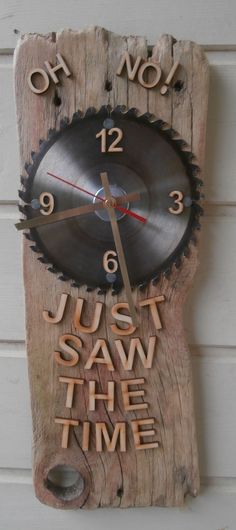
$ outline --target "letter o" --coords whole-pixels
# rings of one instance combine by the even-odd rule
[[[156,86],[160,80],[161,76],[161,69],[159,64],[158,63],[147,61],[149,62],[146,62],[142,65],[141,66],[138,72],[138,80],[141,85],[146,88],[152,88]],[[144,73],[147,68],[152,68],[157,72],[153,81],[149,83],[145,82],[143,78],[144,74]]]
[[[38,94],[43,93],[48,89],[50,80],[49,81],[49,77],[46,72],[42,69],[39,68],[37,69],[38,68],[31,70],[28,76],[27,80],[30,88],[34,93]],[[43,78],[45,82],[44,87],[40,89],[35,87],[32,81],[32,77],[36,74],[40,74]]]

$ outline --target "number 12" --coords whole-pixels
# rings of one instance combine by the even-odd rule
[[[123,132],[120,128],[115,127],[108,130],[104,128],[98,133],[96,134],[96,138],[101,138],[101,151],[102,153],[109,152],[122,152],[124,148],[116,145],[122,140],[123,136]],[[108,148],[107,147],[107,135],[111,136],[114,134],[118,135],[116,137]]]

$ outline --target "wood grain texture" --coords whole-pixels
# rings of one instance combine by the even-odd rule
[[[235,413],[236,389],[235,383],[236,373],[236,348],[205,348],[191,348],[193,355],[193,368],[199,450],[200,472],[202,477],[231,477],[236,476],[236,455],[235,451],[236,439],[236,426],[233,420]],[[0,365],[0,385],[1,423],[4,427],[1,431],[1,441],[0,468],[15,468],[20,470],[31,468],[31,425],[29,395],[26,358],[18,357],[21,353],[15,344],[14,352],[9,350],[9,343],[1,350]]]
[[[181,506],[187,493],[196,496],[199,488],[199,478],[193,403],[190,356],[183,327],[182,314],[183,303],[197,267],[197,249],[191,246],[190,258],[184,260],[180,270],[174,270],[169,279],[163,277],[157,287],[150,286],[143,292],[134,292],[136,302],[161,294],[166,297],[161,312],[163,329],[156,331],[152,320],[145,314],[138,331],[147,347],[147,336],[158,335],[158,357],[154,358],[153,368],[147,374],[138,362],[129,376],[137,378],[148,377],[149,411],[142,411],[142,418],[157,417],[159,449],[135,452],[129,442],[127,452],[97,453],[93,450],[83,453],[75,427],[68,449],[61,449],[58,425],[54,425],[54,417],[66,417],[75,421],[79,418],[83,421],[105,421],[110,427],[124,419],[121,393],[118,392],[116,409],[112,413],[101,402],[96,411],[88,413],[88,395],[83,384],[81,390],[82,400],[69,410],[65,412],[65,395],[58,384],[58,376],[82,377],[86,381],[92,379],[99,383],[102,393],[106,392],[108,381],[112,379],[117,383],[128,375],[121,368],[112,375],[101,366],[93,367],[89,375],[82,366],[69,368],[66,374],[62,366],[55,368],[52,355],[60,335],[69,332],[76,333],[68,311],[62,322],[54,326],[40,319],[42,308],[55,311],[61,294],[67,292],[73,297],[70,303],[79,296],[89,301],[85,314],[86,319],[91,320],[95,299],[105,303],[107,308],[106,317],[95,335],[83,335],[84,351],[90,352],[96,339],[104,337],[113,343],[109,325],[113,321],[108,310],[115,302],[111,295],[100,296],[89,293],[83,288],[78,290],[60,282],[39,263],[26,240],[24,246],[24,275],[26,290],[27,344],[32,405],[34,448],[34,480],[37,497],[44,503],[63,508],[109,506],[116,507],[161,505],[159,506]],[[137,84],[118,81],[115,74],[116,68],[117,41],[122,37],[113,36],[105,30],[97,27],[79,33],[66,31],[44,37],[33,35],[22,37],[16,51],[16,90],[17,114],[22,168],[29,159],[31,150],[37,150],[38,139],[46,136],[49,127],[58,127],[60,118],[71,115],[79,108],[84,111],[90,106],[99,107],[112,101],[113,105],[120,103],[153,113],[162,119],[167,115],[171,118],[169,122],[191,146],[203,166],[208,85],[208,67],[205,57],[197,45],[187,42],[175,42],[171,49],[169,37],[163,64],[168,65],[171,55],[182,64],[184,90],[170,98],[151,101],[147,90]],[[64,79],[57,91],[62,103],[60,108],[54,106],[55,87],[51,87],[44,98],[29,92],[25,109],[26,72],[47,59],[54,65],[57,52],[63,55],[74,74],[73,78]],[[47,477],[49,470],[59,464],[69,464],[79,471],[86,483],[82,495],[68,500],[65,494],[58,495],[55,489],[48,487]],[[147,43],[142,37],[122,38],[122,48],[147,58]],[[163,40],[155,46],[155,54],[164,55]],[[136,419],[137,413],[130,412],[128,420]],[[116,299],[121,302],[124,296],[122,292]],[[128,338],[124,338],[124,346],[128,348]],[[85,82],[80,78],[86,70]],[[112,90],[107,90],[107,80]]]
[[[236,241],[235,222],[236,210],[235,206],[220,205],[204,208],[209,211],[209,216],[205,215],[201,222],[202,226],[202,238],[200,252],[200,262],[198,272],[187,299],[184,319],[188,342],[193,345],[219,346],[236,347],[235,313],[236,309],[235,280],[236,258]],[[7,206],[4,218],[0,220],[0,238],[2,242],[2,249],[0,283],[0,294],[3,308],[0,321],[0,341],[25,341],[25,326],[21,255],[21,239],[14,226],[18,219],[19,215],[14,205],[12,214]]]
[[[235,154],[236,121],[235,110],[236,70],[236,52],[226,52],[208,52],[207,56],[210,64],[210,80],[209,103],[207,130],[206,161],[204,185],[204,192],[207,200],[215,202],[221,201],[226,202],[236,201]],[[0,159],[1,201],[11,202],[17,199],[17,192],[19,185],[18,177],[19,171],[15,110],[12,104],[13,98],[13,86],[12,55],[0,55],[0,81],[2,89],[2,96],[0,100],[0,117],[2,125],[1,134],[1,149],[5,156]],[[127,88],[127,77],[121,76],[113,80],[113,89],[109,94],[109,103],[113,106],[114,97],[119,102],[123,100],[121,89],[125,92]],[[120,56],[117,51],[118,47],[122,45],[125,52],[127,47],[122,38],[110,33],[110,39],[115,39],[117,48],[112,48],[113,56],[109,46],[110,61],[118,63]],[[168,74],[171,63],[171,56],[169,56],[166,67],[160,54],[160,58],[164,74]],[[78,109],[80,105],[80,91],[77,89],[76,96]],[[164,100],[163,102],[163,117],[165,114],[165,121],[170,122],[171,117],[164,113]],[[149,98],[153,105],[152,91],[149,91]],[[84,78],[79,79],[79,85],[83,86]],[[169,36],[163,36],[163,42],[165,46],[165,40]],[[73,68],[73,55],[70,59]],[[165,98],[167,109],[169,101]],[[109,63],[108,65],[108,80],[109,78]],[[64,83],[68,83],[65,77]]]

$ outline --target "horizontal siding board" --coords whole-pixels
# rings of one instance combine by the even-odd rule
[[[1,2],[0,13],[0,48],[11,48],[15,46],[17,38],[17,31],[22,33],[29,32],[45,33],[63,28],[71,27],[73,30],[96,24],[121,34],[127,35],[131,34],[146,35],[149,42],[154,43],[158,35],[165,33],[169,33],[179,39],[189,39],[208,44],[216,43],[229,44],[235,43],[235,5],[234,0],[217,1],[213,0],[200,0],[196,2],[192,0],[179,0],[175,2],[168,0],[150,0],[144,5],[143,0],[121,0],[116,3],[109,0],[60,0],[50,0],[47,6],[35,0],[22,0],[18,2],[9,0]]]
[[[193,358],[193,367],[198,436],[199,440],[201,476],[231,477],[236,476],[236,454],[235,450],[236,442],[235,404],[236,400],[236,348],[230,357],[227,350],[223,349],[208,356],[208,350],[203,348]],[[20,358],[0,358],[0,422],[2,426],[1,435],[0,467],[28,469],[31,465],[31,421],[26,359]]]
[[[21,248],[21,238],[15,228],[13,219],[0,219],[0,239],[1,243],[0,256],[0,292],[1,308],[0,331],[0,340],[21,340],[25,338],[24,323],[24,307],[23,282]]]
[[[192,344],[236,346],[236,338],[235,314],[236,310],[235,281],[236,259],[236,243],[235,216],[208,216],[203,221],[203,235],[200,256],[200,266],[186,304],[186,313],[185,323],[189,342]],[[1,308],[0,331],[0,341],[7,341],[24,340],[25,336],[24,319],[24,305],[21,258],[21,237],[14,227],[14,219],[0,219],[0,234],[1,248],[0,271],[0,290]],[[52,274],[46,271],[45,274]]]
[[[210,74],[210,88],[206,156],[205,187],[205,195],[209,201],[236,201],[236,153],[235,148],[236,126],[236,107],[235,103],[236,83],[236,52],[227,52],[215,53],[208,53],[208,57],[211,63]],[[19,166],[13,89],[12,56],[0,56],[0,84],[1,88],[0,111],[0,151],[5,154],[0,159],[0,201],[8,201],[17,200],[17,191],[19,187]]]
[[[202,243],[200,251],[200,265],[197,273],[185,307],[185,316],[186,328],[190,344],[215,345],[223,345],[232,346],[236,345],[236,334],[235,317],[236,309],[235,298],[236,281],[235,283],[236,260],[236,242],[235,217],[205,217],[203,223],[203,232]]]
[[[195,499],[187,498],[185,508],[144,508],[124,510],[114,509],[104,509],[88,511],[70,511],[56,510],[40,504],[34,496],[33,487],[27,484],[13,484],[0,484],[0,501],[1,525],[4,530],[27,530],[31,528],[35,530],[49,530],[53,529],[62,530],[69,528],[73,530],[89,530],[93,529],[103,530],[112,526],[112,530],[119,530],[123,527],[128,528],[155,530],[161,528],[165,530],[234,530],[236,517],[236,492],[217,487],[202,487],[200,496]]]
[[[236,83],[236,63],[230,64],[212,64],[210,70],[210,84],[206,150],[206,168],[205,193],[208,200],[215,201],[219,201],[236,200],[236,153],[235,148],[236,126],[236,107],[235,103]]]
[[[17,136],[14,99],[13,82],[12,57],[8,62],[0,62],[0,85],[1,89],[0,108],[0,181],[0,201],[13,200],[17,198],[17,191],[19,187],[19,164]]]

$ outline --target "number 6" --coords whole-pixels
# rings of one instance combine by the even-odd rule
[[[104,270],[108,273],[112,273],[116,272],[118,268],[118,264],[116,260],[113,258],[108,256],[113,256],[117,257],[117,253],[116,252],[112,250],[107,250],[109,251],[106,251],[103,257],[103,266]]]

